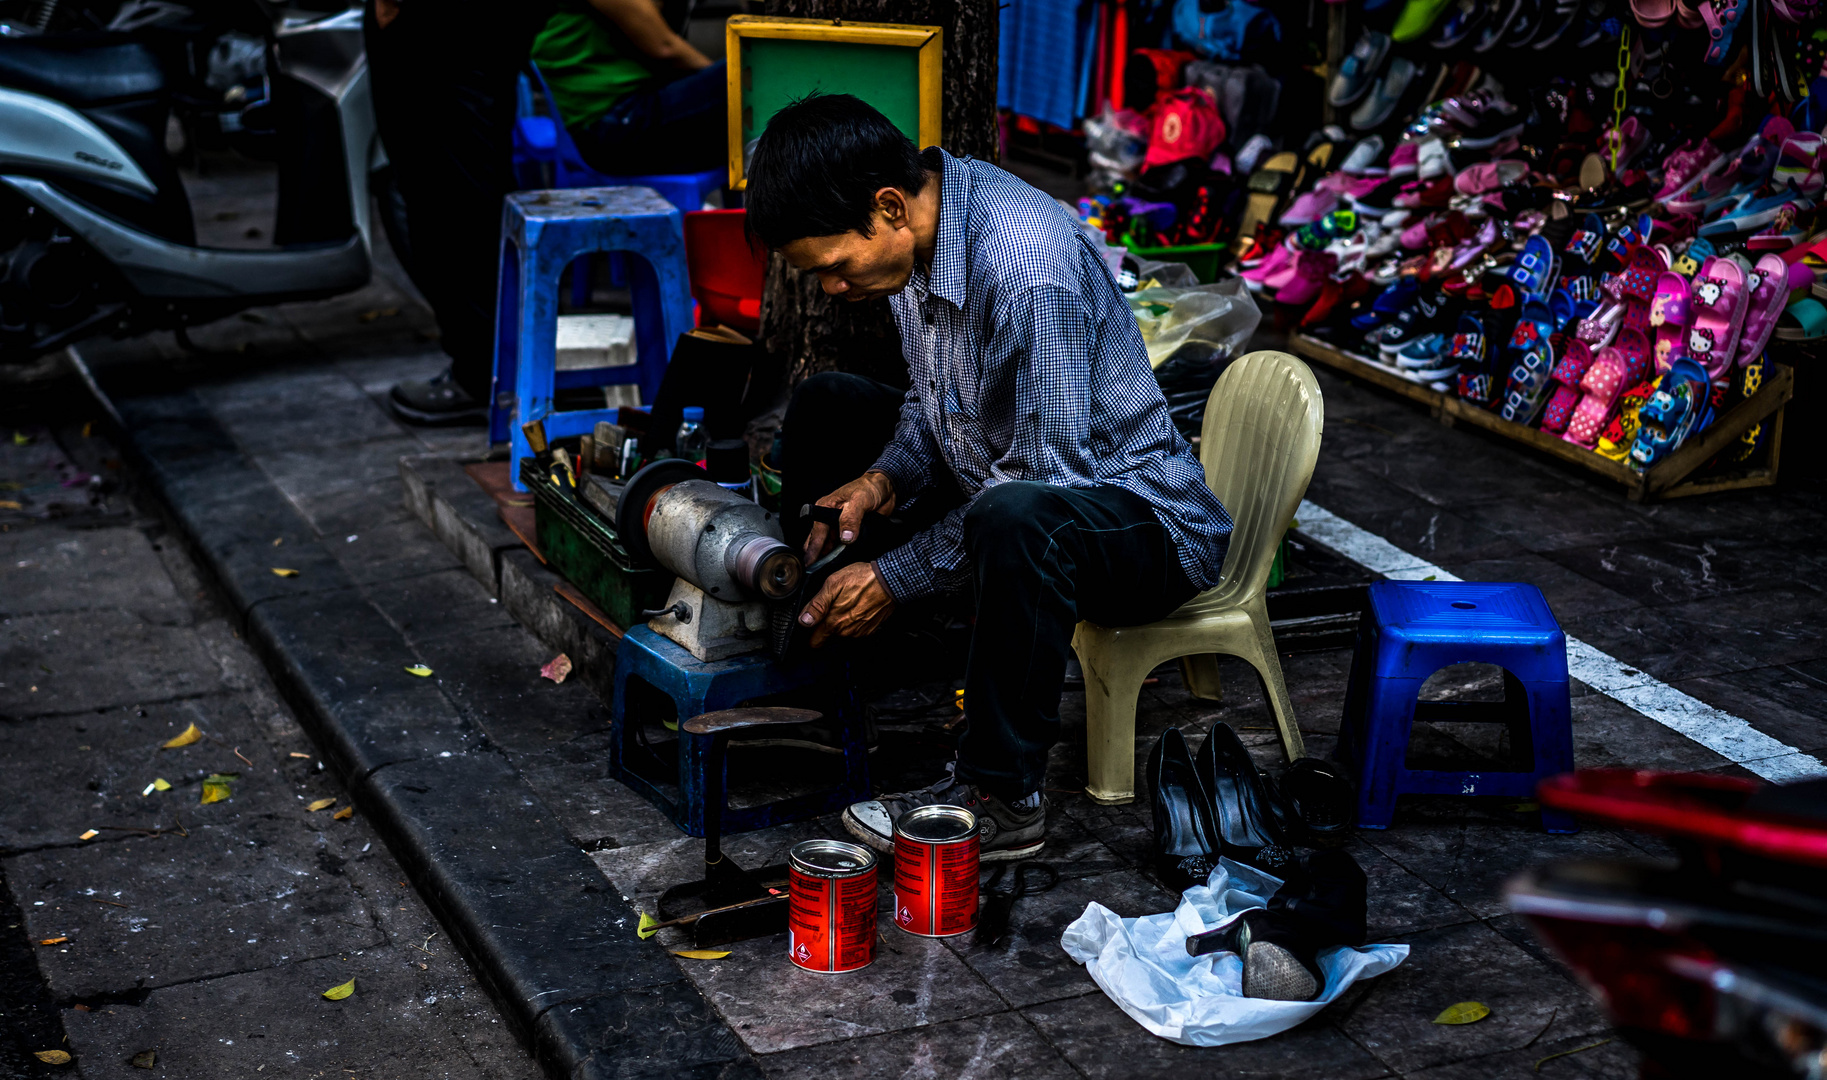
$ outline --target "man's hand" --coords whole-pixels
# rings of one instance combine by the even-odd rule
[[[820,647],[832,634],[847,637],[860,637],[875,633],[893,612],[896,603],[876,572],[872,563],[857,563],[843,567],[831,574],[817,595],[808,603],[799,617],[802,625],[814,627],[810,645]]]
[[[879,472],[867,472],[862,476],[819,500],[817,506],[840,508],[838,539],[845,544],[853,541],[861,527],[865,514],[872,512],[884,515],[891,514],[896,504],[896,495],[887,476]],[[830,529],[825,523],[815,523],[808,536],[805,549],[805,558],[808,565],[823,555],[831,540]]]

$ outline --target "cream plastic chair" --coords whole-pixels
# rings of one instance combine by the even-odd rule
[[[1284,683],[1266,607],[1266,585],[1275,554],[1311,479],[1321,440],[1324,407],[1319,386],[1305,363],[1283,352],[1256,351],[1231,363],[1208,398],[1201,439],[1201,458],[1208,484],[1232,516],[1234,527],[1219,583],[1158,623],[1113,629],[1080,622],[1072,643],[1085,673],[1088,728],[1088,796],[1100,804],[1128,803],[1135,798],[1135,716],[1139,692],[1148,673],[1163,661],[1182,657],[1190,688],[1201,696],[1217,695],[1216,653],[1248,660],[1261,674],[1289,761],[1303,755],[1303,745]]]

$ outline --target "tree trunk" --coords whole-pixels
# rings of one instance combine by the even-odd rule
[[[944,31],[942,144],[950,153],[994,161],[1000,157],[996,104],[999,20],[997,0],[767,0],[766,15],[942,26]],[[834,370],[864,375],[901,387],[907,379],[899,338],[886,299],[858,303],[826,297],[814,278],[796,272],[777,253],[770,260],[762,304],[762,341],[790,387],[815,373]]]

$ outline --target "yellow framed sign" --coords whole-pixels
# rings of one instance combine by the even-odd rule
[[[746,188],[746,164],[754,144],[774,114],[791,101],[813,91],[853,94],[875,106],[922,148],[941,141],[941,84],[943,31],[941,27],[735,15],[726,23],[726,58],[728,79],[729,187]]]

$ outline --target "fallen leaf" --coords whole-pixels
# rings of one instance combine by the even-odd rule
[[[1469,1001],[1455,1004],[1442,1011],[1432,1022],[1437,1024],[1460,1025],[1474,1023],[1490,1015],[1490,1009],[1481,1002]]]
[[[162,778],[155,778],[152,785],[157,791],[167,791],[171,789],[172,785],[166,780]]]
[[[276,547],[280,547],[283,543],[283,537],[273,539],[271,546]]]
[[[203,732],[192,722],[184,732],[162,744],[162,749],[170,749],[184,747],[195,743],[201,740]]]
[[[0,510],[11,510],[15,511],[23,509],[23,504],[15,500],[0,500]]]
[[[61,944],[65,943],[69,940],[67,936],[59,936],[61,937],[49,938],[40,940],[39,945],[46,946]]]
[[[355,985],[355,979],[353,978],[347,982],[323,992],[322,997],[329,1000],[341,1000],[349,997],[353,993]]]
[[[142,1069],[151,1069],[155,1066],[157,1059],[156,1049],[145,1049],[132,1056],[129,1063],[134,1067]]]
[[[332,818],[336,820],[347,820],[351,818],[354,812],[354,808],[351,804],[333,813]]]
[[[710,960],[722,959],[731,955],[730,951],[704,950],[692,949],[690,950],[671,950],[673,955],[689,959]]]
[[[556,683],[562,684],[573,668],[568,655],[561,653],[555,657],[540,669],[540,675]]]
[[[24,446],[31,443],[31,437],[19,431],[15,431],[12,435],[14,446]]]
[[[306,809],[310,812],[317,812],[332,806],[336,802],[336,798],[325,798],[309,803]]]
[[[229,799],[232,794],[228,778],[216,773],[203,781],[199,805],[207,805],[212,803]]]
[[[93,429],[93,422],[85,422],[80,434],[82,438],[87,439],[91,437]]]
[[[420,677],[430,677],[433,673],[432,669],[422,664],[408,665],[403,669],[408,673]]]
[[[92,1007],[80,1002],[73,1004],[72,1008],[77,1011],[86,1012],[92,1011]]]
[[[273,568],[272,573],[283,578],[291,578],[296,577],[300,574],[296,569],[284,568]]]
[[[652,928],[658,921],[648,914],[643,912],[640,917],[639,923],[637,927],[637,937],[643,940],[651,938],[658,931]]]
[[[291,752],[288,756],[295,759],[309,759],[312,755],[301,752]]]
[[[61,1050],[48,1050],[34,1053],[34,1057],[45,1063],[55,1065],[67,1064],[72,1060],[70,1055],[66,1052]]]
[[[90,829],[79,835],[79,839],[84,840],[89,840],[99,835],[98,831],[94,829]]]

